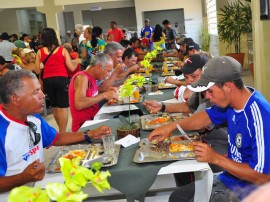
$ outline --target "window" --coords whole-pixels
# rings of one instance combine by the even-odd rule
[[[208,19],[208,30],[209,34],[213,35],[217,35],[218,34],[217,25],[217,17],[216,4],[216,0],[206,0],[207,17]]]

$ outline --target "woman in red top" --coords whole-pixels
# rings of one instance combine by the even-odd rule
[[[37,52],[36,61],[36,65],[37,71],[40,71],[40,65],[42,62],[44,66],[43,83],[44,91],[49,97],[50,102],[53,109],[53,114],[57,124],[59,128],[59,132],[65,132],[67,127],[68,119],[68,109],[69,105],[68,98],[68,84],[69,86],[68,70],[72,72],[76,69],[77,65],[81,60],[76,60],[73,63],[67,50],[61,46],[60,46],[57,38],[54,29],[50,28],[45,28],[42,32],[42,39],[43,47]]]

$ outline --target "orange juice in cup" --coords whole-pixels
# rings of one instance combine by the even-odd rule
[[[140,93],[138,88],[135,88],[134,93],[133,91],[133,95],[134,99],[139,99],[140,97]]]
[[[147,68],[145,68],[145,75],[148,76],[150,75],[149,69]]]
[[[152,72],[153,68],[153,66],[151,64],[149,67],[149,71]]]
[[[164,74],[168,74],[168,68],[166,64],[163,66],[163,70]]]

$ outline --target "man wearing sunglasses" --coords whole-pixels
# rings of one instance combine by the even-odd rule
[[[110,128],[106,126],[102,126],[91,131],[70,133],[72,132],[58,132],[47,123],[39,114],[43,111],[44,103],[45,103],[44,96],[37,78],[32,72],[25,70],[18,70],[16,71],[8,71],[0,80],[0,98],[2,103],[0,106],[0,186],[0,192],[8,191],[14,187],[22,185],[31,182],[42,180],[45,174],[44,160],[43,155],[43,148],[47,148],[53,145],[57,146],[80,142],[84,141],[91,142],[90,138],[95,139],[100,139],[101,135],[111,133]]]

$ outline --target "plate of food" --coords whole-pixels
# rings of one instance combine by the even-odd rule
[[[159,83],[158,85],[158,89],[165,89],[176,88],[176,85],[175,84],[165,83]]]
[[[143,97],[141,94],[139,99],[137,99],[133,97],[130,98],[130,101],[128,98],[124,99],[120,98],[118,100],[114,99],[109,100],[107,103],[107,105],[118,105],[129,104],[129,102],[132,104],[136,104],[142,102],[143,98]]]
[[[50,163],[47,167],[47,172],[50,173],[54,173],[61,172],[60,169],[60,164],[59,160],[61,157],[70,159],[71,160],[77,157],[81,158],[80,165],[86,167],[91,167],[92,164],[97,161],[102,163],[102,167],[109,167],[114,165],[117,164],[120,150],[120,145],[115,145],[115,152],[112,156],[108,156],[104,154],[104,149],[102,145],[103,144],[97,143],[99,144],[72,145],[63,147],[56,152],[54,156],[50,159]]]
[[[159,162],[164,161],[185,160],[194,159],[195,157],[194,149],[190,142],[186,140],[175,140],[167,139],[163,142],[158,143],[158,144],[154,142],[153,143],[148,141],[148,139],[142,139],[139,144],[139,146],[134,156],[133,161],[137,163]]]
[[[142,129],[145,130],[152,130],[158,127],[169,123],[172,122],[172,119],[170,115],[166,113],[161,113],[163,114],[155,114],[145,115],[141,117],[141,121]]]
[[[175,72],[174,71],[170,71],[166,73],[162,72],[161,75],[162,76],[175,76]]]

